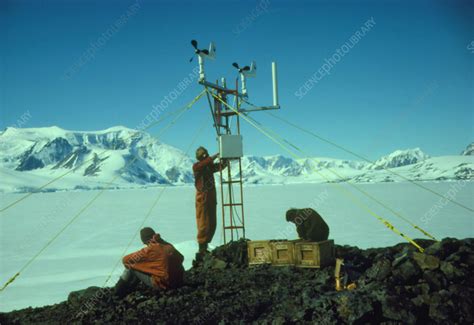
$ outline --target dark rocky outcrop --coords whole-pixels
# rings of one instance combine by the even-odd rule
[[[84,176],[96,176],[99,171],[100,171],[101,163],[109,157],[107,156],[101,159],[95,152],[91,163],[91,164],[87,166],[84,172]]]
[[[62,160],[72,152],[72,145],[65,139],[60,137],[46,143],[40,150],[35,150],[37,144],[36,143],[30,148],[21,156],[19,160],[19,164],[15,170],[22,171],[27,171],[42,168],[49,164],[58,162]]]
[[[20,163],[15,170],[20,171],[28,171],[37,169],[42,168],[44,167],[44,163],[39,159],[33,156],[28,156],[23,158]]]
[[[424,254],[419,253],[416,248],[408,244],[399,244],[392,247],[361,250],[350,246],[336,246],[336,256],[343,257],[353,272],[359,274],[356,290],[338,292],[334,290],[333,266],[320,269],[303,269],[292,267],[274,267],[266,265],[247,268],[246,244],[244,240],[217,248],[197,266],[186,272],[185,285],[179,289],[157,293],[141,287],[120,301],[113,297],[110,288],[103,289],[94,287],[70,294],[68,301],[51,306],[32,308],[0,314],[0,324],[55,323],[73,323],[84,324],[99,323],[154,324],[158,323],[177,324],[258,323],[359,324],[432,324],[472,324],[474,320],[473,304],[474,296],[474,238],[460,240],[447,238],[439,242],[416,240],[425,250]]]

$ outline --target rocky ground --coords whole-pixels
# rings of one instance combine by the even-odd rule
[[[0,314],[0,324],[55,323],[59,324],[130,323],[206,324],[225,323],[282,323],[353,324],[376,323],[395,324],[399,323],[420,324],[440,323],[445,324],[473,324],[474,320],[474,242],[473,238],[461,240],[447,238],[439,242],[416,240],[419,244],[426,248],[425,254],[418,253],[414,247],[408,244],[401,244],[391,247],[362,250],[355,247],[337,246],[336,256],[343,257],[355,273],[359,273],[356,290],[336,292],[334,288],[333,266],[322,269],[301,269],[293,267],[275,267],[269,266],[247,267],[246,244],[242,241],[219,247],[199,266],[187,271],[185,284],[182,288],[158,294],[142,287],[119,301],[110,294],[110,289],[90,288],[81,292],[71,293],[67,301],[55,305],[38,308],[31,308]]]

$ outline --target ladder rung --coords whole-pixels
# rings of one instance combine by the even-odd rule
[[[224,116],[229,116],[239,114],[231,110],[227,110],[229,111],[221,111],[221,115]]]
[[[243,226],[228,226],[224,227],[224,229],[241,229],[245,227]]]
[[[244,204],[240,203],[227,203],[223,204],[223,206],[241,206]]]
[[[234,181],[222,181],[222,183],[227,183],[225,184],[232,183],[241,183],[241,181],[240,180],[236,180]]]

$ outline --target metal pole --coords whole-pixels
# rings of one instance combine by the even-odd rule
[[[242,227],[243,237],[245,240],[245,226],[244,211],[244,207],[243,186],[242,169],[241,164],[241,160],[239,157],[239,167],[240,173],[239,171],[240,177],[240,187],[241,201],[242,205],[241,205],[242,223]]]
[[[227,182],[228,180],[229,201],[228,205],[229,211],[230,225],[231,237],[231,241],[235,240],[234,239],[233,226],[234,228],[233,219],[233,199],[232,194],[231,169],[231,165],[230,162],[227,168],[228,172],[228,177]]]
[[[225,204],[224,200],[223,181],[223,174],[221,169],[220,171],[220,181],[221,197],[221,201],[222,217],[223,229],[224,245],[226,242],[225,223],[225,219],[224,202]]]
[[[279,106],[278,101],[278,94],[277,75],[277,69],[276,62],[272,62],[272,75],[273,93],[273,106]]]
[[[245,238],[245,234],[244,209],[244,203],[243,188],[242,167],[241,162],[241,158],[238,159],[239,165],[239,170],[240,190],[241,207],[242,221],[242,228],[243,238]],[[240,135],[240,117],[238,113],[236,117],[237,119],[237,123],[236,121],[237,129],[237,134]],[[238,96],[236,96],[237,100],[237,112],[239,112],[240,108],[240,104]],[[237,84],[236,89],[237,95],[238,95],[238,86]]]

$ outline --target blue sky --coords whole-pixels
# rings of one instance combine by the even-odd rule
[[[215,79],[222,76],[232,79],[237,76],[230,64],[235,61],[245,64],[256,59],[260,74],[248,82],[251,102],[264,105],[271,104],[271,85],[270,62],[278,61],[281,110],[277,114],[370,158],[375,159],[396,149],[419,147],[430,155],[458,154],[474,137],[473,122],[474,22],[474,6],[472,1],[246,1],[139,1],[139,8],[100,46],[94,46],[94,57],[77,64],[83,55],[136,1],[7,1],[0,1],[0,128],[15,125],[26,111],[31,116],[22,127],[58,126],[75,130],[96,130],[118,125],[134,127],[196,66],[188,60],[194,53],[189,41],[196,38],[202,47],[214,40],[219,58],[207,65],[208,79]],[[197,142],[215,149],[215,137],[206,101],[202,100],[162,137],[163,142],[185,149],[199,126],[207,121],[208,127]],[[347,158],[351,156],[294,130],[263,113],[256,113],[253,117],[300,146],[311,155]],[[295,94],[346,41],[371,17],[376,24],[301,99]],[[286,154],[245,123],[243,127],[245,153],[257,155]],[[200,85],[192,84],[166,110],[177,109],[200,93]],[[156,126],[149,132],[156,135],[160,129]],[[64,75],[74,67],[69,78]]]

